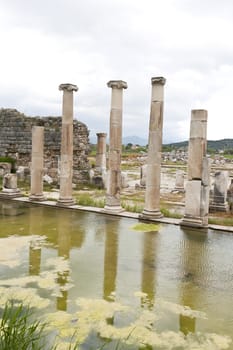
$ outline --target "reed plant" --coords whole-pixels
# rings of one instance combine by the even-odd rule
[[[29,306],[26,306],[22,304],[17,305],[16,303],[12,302],[7,302],[5,306],[1,311],[0,330],[0,350],[40,350],[45,349],[46,340],[46,336],[44,330],[44,324],[43,324],[36,320],[32,320],[32,312]],[[54,348],[50,348],[49,350],[56,349]]]
[[[54,334],[50,333],[46,330],[46,324],[36,319],[36,316],[33,310],[29,305],[21,303],[17,303],[13,301],[8,301],[0,311],[0,350],[56,350],[58,345],[57,339],[55,339]],[[69,344],[68,342],[66,349],[69,350],[78,350],[78,342],[73,342],[73,338]]]

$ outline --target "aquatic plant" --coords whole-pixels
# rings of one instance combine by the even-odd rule
[[[46,336],[44,332],[44,325],[38,321],[32,320],[32,313],[31,309],[27,306],[23,305],[22,303],[18,304],[12,301],[8,301],[5,305],[4,309],[1,310],[0,333],[0,349],[3,350],[36,350],[45,349]]]
[[[130,228],[136,231],[147,232],[158,231],[160,227],[160,225],[156,224],[143,223],[139,223],[135,225]]]
[[[35,316],[32,308],[27,304],[21,303],[11,300],[10,299],[0,311],[1,320],[0,321],[0,350],[65,350],[78,350],[78,344],[71,339],[70,343],[59,342],[59,339],[55,338],[54,334],[50,333],[46,330],[47,324],[35,319]]]

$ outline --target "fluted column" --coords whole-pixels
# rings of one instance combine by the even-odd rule
[[[155,77],[151,79],[152,86],[151,109],[150,115],[149,136],[147,166],[146,190],[145,195],[145,206],[142,214],[142,218],[156,219],[162,217],[160,210],[160,184],[161,162],[162,140],[163,118],[164,90],[166,79],[162,77]]]
[[[97,143],[96,162],[96,170],[100,172],[101,173],[105,172],[106,168],[106,138],[107,134],[105,133],[97,133]]]
[[[108,179],[105,210],[113,212],[118,212],[123,210],[120,203],[121,176],[121,172],[120,168],[121,162],[122,136],[122,112],[123,90],[127,88],[127,83],[123,81],[119,80],[112,80],[107,83],[108,87],[112,88],[111,106],[110,119],[110,126],[109,153],[109,162]]]
[[[72,197],[72,188],[73,166],[73,91],[78,91],[78,86],[71,84],[62,84],[59,86],[59,90],[63,91],[62,121],[62,129],[61,150],[60,173],[60,190],[59,199],[56,205],[65,206],[69,206],[75,203]]]
[[[45,200],[45,197],[43,193],[43,177],[44,159],[43,155],[44,145],[44,127],[38,126],[33,126],[32,129],[32,148],[31,171],[31,188],[30,193],[29,200],[37,201],[41,201]]]

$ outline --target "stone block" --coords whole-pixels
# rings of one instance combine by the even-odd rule
[[[186,184],[186,194],[185,211],[185,215],[193,217],[200,217],[201,199],[201,180],[195,180],[191,181],[188,181]]]

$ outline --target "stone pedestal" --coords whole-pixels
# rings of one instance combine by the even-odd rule
[[[231,182],[229,187],[227,191],[227,199],[229,207],[229,210],[232,214],[233,210],[233,179],[231,179]]]
[[[211,212],[216,212],[218,211],[225,212],[229,211],[229,206],[227,200],[228,181],[229,179],[228,172],[226,171],[219,171],[215,173],[214,186],[211,201],[209,208]]]
[[[67,206],[74,205],[75,201],[72,197],[72,188],[73,166],[73,91],[78,91],[78,87],[76,85],[68,84],[62,84],[59,86],[59,90],[63,91],[63,97],[62,120],[62,130],[61,149],[60,172],[60,191],[59,198],[56,205],[63,206]]]
[[[107,86],[113,89],[112,90],[110,119],[109,147],[109,160],[108,181],[106,195],[106,204],[104,210],[109,212],[118,212],[123,211],[120,202],[121,178],[121,171],[120,167],[121,163],[122,136],[122,112],[123,90],[127,88],[127,83],[123,81],[119,80],[113,80],[108,82]]]
[[[3,187],[1,192],[0,193],[0,198],[11,198],[20,197],[22,196],[21,192],[17,187],[17,175],[12,173],[7,173],[9,174],[4,175],[3,180]]]
[[[145,198],[145,206],[141,216],[143,218],[154,219],[163,217],[160,211],[160,198],[161,160],[162,140],[163,118],[164,87],[166,80],[162,77],[156,77],[151,79],[152,85],[151,110],[150,116],[149,133],[148,155],[147,162],[146,189]]]
[[[191,118],[190,133],[188,156],[188,180],[186,184],[185,205],[185,214],[180,224],[184,226],[203,227],[208,227],[208,221],[209,203],[210,165],[209,160],[206,156],[207,142],[207,110],[192,110]]]
[[[33,126],[32,131],[32,148],[31,171],[31,189],[30,193],[29,200],[36,201],[42,201],[46,199],[43,193],[43,176],[44,160],[43,156],[44,138],[44,127],[37,126]]]
[[[176,191],[179,192],[184,192],[184,171],[182,170],[177,170],[176,175],[175,186],[173,191],[176,192]]]
[[[107,134],[105,133],[97,133],[97,143],[96,162],[96,171],[102,174],[102,173],[106,171],[106,138]]]

